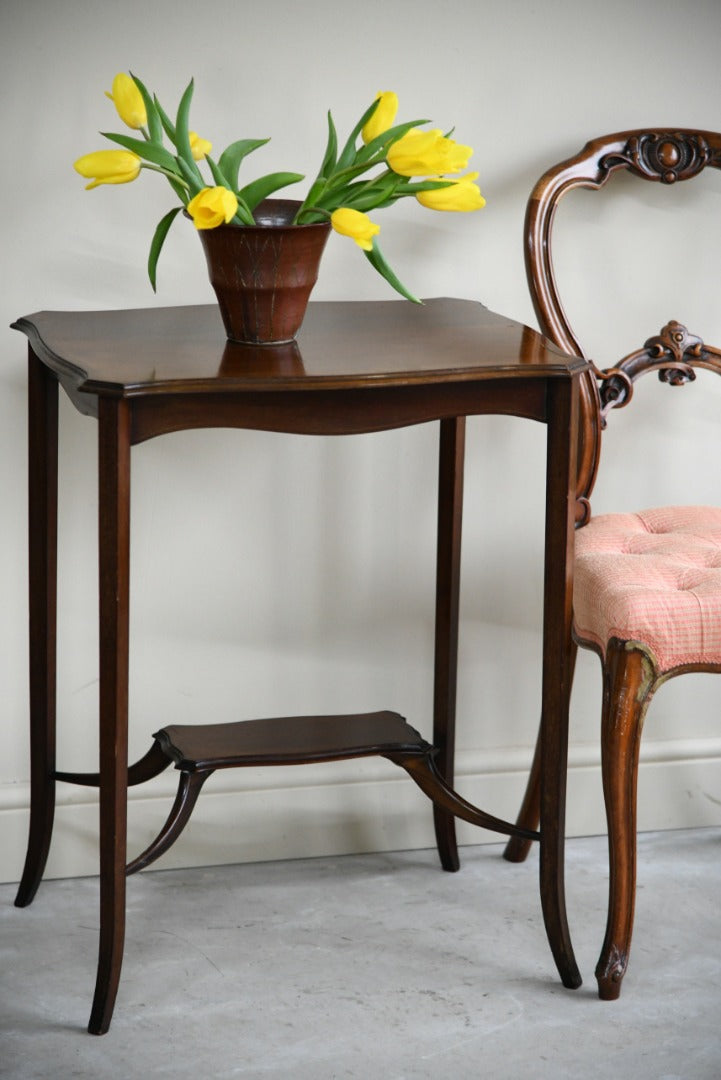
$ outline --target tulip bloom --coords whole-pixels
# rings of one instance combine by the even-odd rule
[[[473,152],[472,148],[459,144],[443,135],[440,129],[424,131],[414,127],[390,146],[387,155],[388,164],[393,171],[406,177],[437,175],[457,172],[466,167]]]
[[[105,93],[113,102],[122,121],[129,127],[135,129],[144,128],[147,124],[147,114],[146,107],[139,89],[132,78],[125,73],[121,72],[115,76],[112,86],[112,91]]]
[[[416,196],[418,202],[429,209],[441,211],[471,211],[479,209],[485,206],[485,200],[482,196],[480,189],[474,182],[478,177],[478,172],[472,172],[455,180],[451,186],[420,192]]]
[[[377,93],[376,99],[379,103],[371,117],[363,127],[361,133],[363,142],[367,144],[390,128],[393,124],[398,108],[398,98],[396,94],[389,91]]]
[[[86,185],[86,191],[103,184],[120,184],[130,182],[138,176],[141,168],[141,158],[131,151],[123,150],[105,150],[91,153],[83,156],[74,163],[74,167],[81,176],[88,178],[94,178],[90,184]]]
[[[198,136],[196,132],[191,131],[189,134],[190,147],[194,160],[199,161],[205,158],[212,150],[212,143]]]
[[[331,214],[331,224],[334,230],[340,234],[352,238],[364,251],[371,251],[373,247],[373,237],[380,232],[380,226],[370,220],[366,214],[350,208],[339,208]]]
[[[204,188],[187,204],[187,211],[193,219],[196,229],[211,229],[230,222],[236,214],[238,203],[236,196],[233,192],[222,186]]]

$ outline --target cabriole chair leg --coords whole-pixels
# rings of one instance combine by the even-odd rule
[[[599,997],[604,1000],[618,999],[628,963],[633,925],[635,900],[637,780],[640,743],[645,713],[657,684],[648,654],[624,642],[614,641],[609,644],[604,665],[604,691],[602,721],[602,772],[608,831],[609,861],[609,900],[606,934],[596,969]]]

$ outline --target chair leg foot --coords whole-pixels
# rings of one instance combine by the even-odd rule
[[[598,995],[600,999],[609,1001],[616,1000],[620,997],[623,978],[625,974],[628,962],[628,953],[623,953],[613,944],[604,942],[604,946],[595,971],[595,975],[598,986]]]
[[[598,996],[600,1000],[607,1001],[615,1001],[620,997],[622,984],[620,980],[616,981],[613,979],[601,978],[597,976],[598,988]]]

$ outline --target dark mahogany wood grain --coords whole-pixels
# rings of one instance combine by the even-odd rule
[[[460,589],[462,519],[466,423],[464,416],[441,421],[439,456],[439,492],[437,542],[434,708],[433,744],[438,748],[436,766],[451,787],[454,783],[456,694],[458,657],[458,629]],[[454,817],[436,804],[434,808],[434,824],[437,845],[443,868],[448,871],[457,871],[460,863],[457,847]]]
[[[124,946],[125,878],[127,819],[128,745],[129,586],[130,520],[130,409],[126,400],[103,397],[99,410],[99,587],[100,675],[99,726],[100,871],[100,935],[97,980],[89,1027],[91,1033],[103,1034],[109,1027],[118,987]]]
[[[22,908],[33,900],[45,869],[52,833],[55,803],[56,707],[56,663],[58,444],[58,386],[50,371],[31,353],[28,370],[28,398],[29,536],[32,541],[29,546],[30,721],[31,725],[31,797],[29,838],[25,863],[15,903]]]
[[[192,771],[266,764],[307,763],[383,754],[389,752],[415,751],[427,752],[431,745],[397,713],[381,711],[368,714],[281,717],[216,724],[190,725],[168,725],[154,735],[168,756],[180,767]]]
[[[601,189],[621,170],[644,180],[669,186],[694,179],[707,167],[721,169],[721,133],[701,130],[658,127],[623,131],[592,139],[574,156],[548,169],[535,185],[527,204],[525,223],[525,261],[530,293],[542,332],[569,355],[584,356],[585,352],[568,318],[558,289],[553,263],[553,228],[559,204],[566,195],[578,188]],[[577,486],[577,522],[584,522],[590,512],[589,500],[595,484],[599,464],[603,423],[597,379],[605,376],[591,364],[581,383],[580,447]],[[718,350],[709,350],[716,354],[718,366]],[[642,372],[635,370],[633,378]]]
[[[541,793],[541,899],[551,949],[565,986],[580,984],[566,921],[563,888],[563,829],[567,723],[566,666],[572,573],[572,523],[579,382],[588,364],[568,355],[532,330],[471,301],[436,298],[419,307],[399,302],[312,303],[296,344],[258,347],[228,344],[215,306],[107,312],[39,312],[13,324],[29,338],[31,371],[31,610],[35,612],[31,641],[32,816],[28,860],[17,902],[29,903],[41,877],[52,828],[52,790],[56,779],[100,786],[100,952],[90,1031],[104,1033],[110,1022],[121,968],[125,915],[125,875],[155,859],[181,831],[207,774],[219,766],[212,744],[197,747],[213,760],[206,771],[187,770],[166,826],[149,850],[126,867],[126,787],[157,773],[164,766],[158,746],[128,770],[128,570],[130,531],[130,446],[173,430],[221,426],[316,434],[370,432],[430,421],[439,421],[440,441],[433,744],[407,742],[410,728],[393,713],[366,715],[362,745],[353,746],[354,717],[332,717],[331,731],[317,717],[318,759],[375,752],[401,765],[434,802],[439,854],[446,870],[458,868],[455,817],[528,840],[539,837],[535,830],[507,824],[467,803],[452,789],[454,746],[465,416],[503,413],[548,424],[548,445]],[[98,420],[100,529],[100,763],[97,775],[55,771],[55,539],[57,424],[53,406],[59,382],[79,411]],[[280,722],[271,756],[278,763],[313,759],[313,725],[294,749],[288,720]],[[253,731],[233,732],[236,750]]]
[[[480,810],[457,793],[446,779],[437,762],[438,750],[428,742],[397,713],[384,711],[375,713],[273,718],[206,725],[172,725],[155,732],[153,750],[133,768],[158,768],[156,750],[169,761],[174,761],[180,773],[178,792],[168,817],[157,836],[143,852],[126,865],[125,872],[130,875],[154,862],[175,843],[189,820],[204,783],[218,769],[266,765],[295,765],[380,755],[403,768],[419,787],[432,800],[435,812],[442,811],[453,825],[457,817],[474,825],[527,841],[539,840],[539,832],[526,830]],[[455,834],[450,832],[451,851],[456,851]],[[438,843],[442,862],[447,851]],[[91,783],[87,775],[79,782]]]
[[[578,639],[578,644],[600,653],[603,672],[603,696],[601,750],[603,783],[609,838],[609,899],[606,934],[596,971],[600,997],[613,1000],[619,996],[628,961],[634,913],[636,852],[636,796],[640,738],[645,714],[654,691],[670,678],[691,671],[721,672],[721,666],[713,661],[670,668],[659,667],[659,629],[651,641],[645,640],[647,625],[642,618],[635,633],[631,625],[627,642],[613,638],[599,651],[599,636],[589,627],[591,640]],[[527,205],[525,232],[526,269],[530,291],[542,331],[569,355],[582,355],[582,348],[562,303],[553,266],[553,229],[561,200],[575,188],[602,189],[619,171],[647,182],[673,187],[699,177],[706,169],[721,170],[721,133],[702,130],[659,127],[624,131],[591,139],[577,154],[547,170],[534,187]],[[721,374],[721,349],[707,344],[673,318],[638,346],[604,371],[591,364],[581,378],[578,462],[575,517],[578,527],[586,525],[591,513],[590,501],[599,465],[602,435],[610,412],[631,402],[637,380],[652,372],[672,388],[695,380],[698,368]],[[550,732],[540,735],[528,785],[517,823],[530,830],[543,817],[543,749]],[[576,644],[569,641],[557,688],[569,695]],[[522,861],[530,846],[525,839],[517,835],[510,840],[504,854],[510,861]],[[674,633],[674,609],[671,597],[666,599],[665,620],[670,638]],[[612,579],[616,570],[611,552],[603,565],[605,574]]]
[[[541,820],[540,869],[542,907],[550,945],[564,985],[573,989],[581,985],[581,977],[575,964],[566,917],[564,880],[565,778],[568,742],[568,715],[573,671],[572,638],[573,563],[579,398],[569,381],[558,380],[549,385],[549,415],[547,429],[546,520],[544,587],[544,626],[542,712],[540,731],[541,796]],[[557,767],[560,761],[563,771],[562,777]]]
[[[310,390],[401,386],[496,379],[501,375],[514,379],[543,378],[550,373],[564,374],[575,367],[563,351],[518,323],[492,312],[477,302],[454,299],[430,299],[420,306],[394,301],[312,303],[295,345],[255,346],[227,344],[218,310],[214,305],[94,312],[40,312],[20,319],[12,325],[25,332],[39,357],[62,379],[74,385],[81,394],[133,396],[261,390]]]

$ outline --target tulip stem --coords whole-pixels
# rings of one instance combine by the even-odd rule
[[[164,175],[170,179],[181,185],[189,191],[190,187],[186,180],[177,173],[158,165],[145,162],[141,163],[141,169],[146,169],[151,171],[155,171]]]
[[[319,176],[314,183],[303,204],[297,213],[294,222],[298,223],[303,214],[311,211],[324,214],[328,213],[325,209],[317,206],[317,202],[337,189],[343,187],[356,176],[360,175],[381,162],[384,159],[380,158],[376,160],[370,160],[360,166],[354,161],[349,165],[332,173],[327,177]],[[367,183],[375,182],[372,177]]]
[[[306,214],[312,214],[320,217],[324,219],[330,220],[331,212],[323,208],[316,206],[305,206],[300,208],[295,217],[293,223],[297,225],[302,224],[300,218]]]

